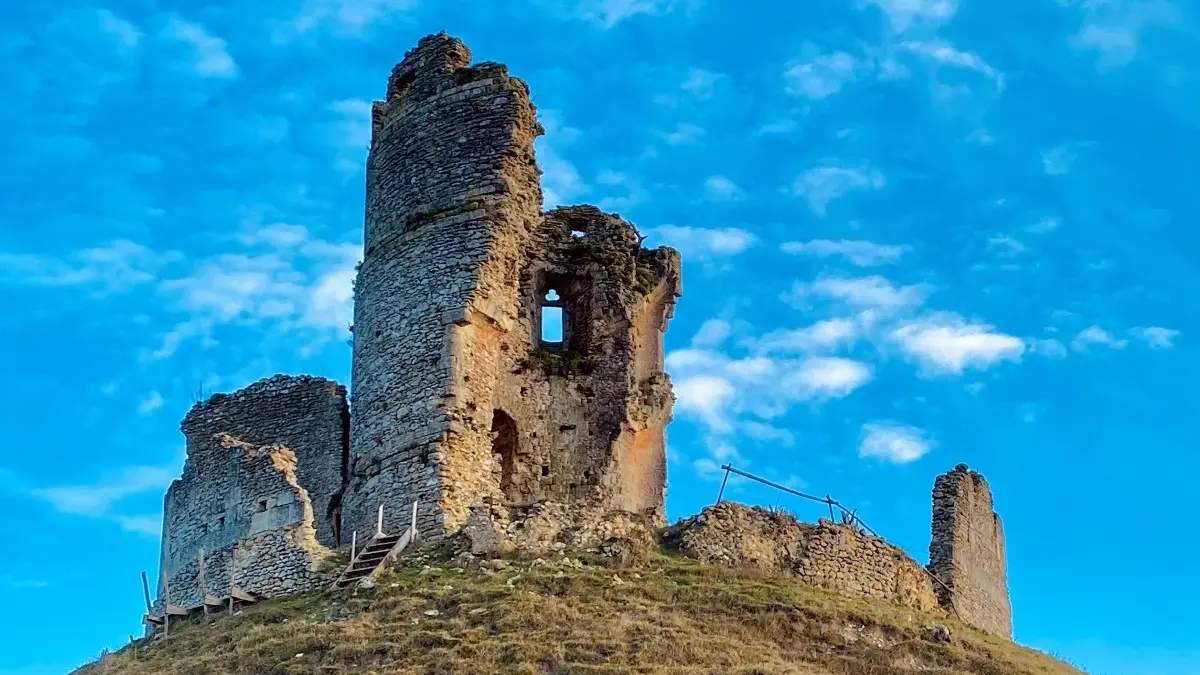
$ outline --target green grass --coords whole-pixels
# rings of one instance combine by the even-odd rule
[[[561,565],[562,555],[546,556],[547,565],[532,565],[529,557],[511,558],[512,568],[491,574],[446,563],[424,573],[419,564],[385,574],[374,589],[315,593],[263,603],[234,616],[173,626],[168,642],[159,635],[138,642],[83,669],[79,675],[206,675],[210,674],[285,675],[504,673],[551,674],[645,673],[654,675],[711,673],[837,675],[1076,675],[1081,672],[1045,655],[968,629],[947,616],[922,616],[899,606],[863,601],[803,586],[788,579],[705,565],[669,555],[652,555],[626,567],[606,558],[567,556],[585,561],[584,569]],[[929,641],[923,628],[936,622],[950,627],[952,644]]]

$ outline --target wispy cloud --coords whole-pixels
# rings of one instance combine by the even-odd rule
[[[188,53],[187,60],[189,67],[200,77],[227,79],[237,77],[238,69],[232,56],[228,51],[224,40],[211,34],[203,25],[172,16],[161,31],[162,38],[176,42],[185,47]]]
[[[933,444],[926,432],[916,427],[905,425],[890,421],[876,421],[863,426],[859,450],[859,457],[877,459],[896,464],[907,464],[922,458],[931,450]]]
[[[714,201],[737,201],[743,199],[745,195],[744,191],[735,183],[730,179],[724,176],[716,175],[708,178],[705,182],[705,191],[708,198]]]
[[[867,4],[875,6],[884,13],[892,30],[899,33],[913,28],[944,23],[956,14],[958,7],[958,0],[867,0]]]
[[[920,56],[941,65],[973,71],[980,74],[992,81],[998,89],[1003,89],[1004,85],[1003,75],[987,63],[977,53],[961,50],[945,40],[938,39],[926,41],[908,41],[901,44],[901,49]]]
[[[1143,341],[1153,349],[1165,349],[1173,347],[1176,339],[1181,333],[1177,330],[1156,326],[1134,328],[1131,332],[1134,336]]]
[[[999,332],[989,325],[969,322],[954,313],[939,312],[906,322],[893,330],[891,336],[903,352],[917,361],[926,375],[961,375],[967,369],[985,369],[1001,361],[1019,361],[1026,350],[1025,340]]]
[[[109,520],[116,523],[128,532],[158,536],[161,522],[157,516],[124,514],[115,510],[125,499],[150,492],[161,493],[177,475],[177,469],[169,467],[131,466],[118,471],[94,483],[41,488],[30,490],[31,494],[45,501],[56,510],[64,514]]]
[[[818,166],[808,169],[791,184],[790,189],[791,194],[806,198],[811,208],[817,215],[824,216],[830,203],[851,192],[882,189],[886,184],[884,176],[868,164],[850,164],[828,161]]]
[[[319,30],[327,30],[336,35],[347,36],[359,36],[372,27],[404,16],[419,6],[419,0],[304,0],[296,14],[275,37],[284,39],[294,34],[305,34]]]
[[[607,29],[612,28],[622,22],[638,15],[657,16],[688,9],[696,4],[695,0],[575,0],[576,16]]]
[[[789,64],[784,73],[787,93],[815,100],[824,99],[838,92],[848,83],[855,79],[858,72],[864,68],[855,56],[839,50],[828,54],[821,54],[804,61]]]
[[[788,297],[793,304],[801,308],[806,307],[813,297],[820,297],[841,302],[853,308],[889,311],[920,305],[932,290],[927,284],[917,284],[898,286],[883,276],[873,275],[866,277],[851,278],[843,277],[823,277],[811,282],[798,282],[794,284]]]
[[[809,255],[821,258],[842,257],[854,265],[862,267],[866,267],[898,262],[904,254],[910,251],[912,247],[905,245],[879,244],[871,241],[853,240],[836,240],[818,239],[805,242],[792,241],[783,243],[779,248],[785,253],[801,255]]]
[[[819,321],[809,326],[796,329],[771,331],[748,343],[756,350],[769,353],[806,352],[825,351],[852,344],[861,335],[862,329],[858,322],[851,319],[838,317]]]
[[[146,415],[162,407],[164,400],[161,394],[157,391],[152,391],[138,406],[138,410],[139,414]]]
[[[1043,170],[1045,174],[1054,176],[1067,174],[1078,155],[1069,145],[1063,144],[1043,153],[1042,158]]]
[[[182,258],[178,252],[159,253],[129,240],[118,240],[106,245],[82,250],[62,257],[38,254],[6,253],[0,251],[0,284],[60,287],[82,286],[94,288],[101,294],[121,292],[138,285],[153,282],[166,266]]]
[[[1099,326],[1093,325],[1080,331],[1072,341],[1071,346],[1077,351],[1086,351],[1095,346],[1100,346],[1115,349],[1124,349],[1127,345],[1129,340],[1116,338],[1108,331]]]
[[[671,225],[662,225],[648,232],[651,237],[679,250],[685,259],[692,258],[698,260],[711,260],[740,254],[752,246],[757,242],[757,238],[749,232],[738,228],[705,228]]]
[[[1136,58],[1141,47],[1144,33],[1157,26],[1171,26],[1179,21],[1179,13],[1169,0],[1059,0],[1062,5],[1078,7],[1081,17],[1079,30],[1070,37],[1069,43],[1076,48],[1097,53],[1100,66],[1113,67],[1125,66]]]
[[[778,358],[751,354],[737,358],[711,349],[692,347],[674,351],[667,355],[666,364],[674,382],[678,408],[682,413],[702,420],[713,433],[730,433],[744,416],[766,420],[780,416],[796,403],[815,402],[844,397],[866,384],[873,377],[873,370],[868,364],[845,358],[818,356],[799,358]]]

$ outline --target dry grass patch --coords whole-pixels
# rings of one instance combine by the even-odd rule
[[[1081,672],[1045,655],[971,630],[947,616],[924,616],[898,606],[849,598],[796,584],[793,580],[705,565],[664,555],[640,561],[636,567],[616,565],[609,559],[586,557],[583,569],[558,564],[562,557],[550,557],[547,565],[533,564],[530,558],[513,558],[511,568],[490,575],[479,569],[410,567],[384,575],[374,589],[351,592],[323,592],[265,603],[235,616],[173,627],[169,642],[158,636],[138,642],[83,669],[80,675],[237,675],[448,674],[521,673],[536,675],[631,673],[686,675],[711,673],[827,675],[1077,675]],[[935,622],[948,626],[954,639],[949,645],[930,641],[925,628]]]

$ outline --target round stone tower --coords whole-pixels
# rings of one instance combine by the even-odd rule
[[[436,535],[463,522],[469,506],[500,496],[492,476],[491,423],[490,397],[497,371],[500,337],[512,326],[518,309],[517,284],[522,249],[540,220],[541,196],[532,143],[540,131],[525,82],[509,76],[504,65],[489,63],[470,66],[471,53],[462,42],[443,33],[422,39],[391,72],[384,101],[373,104],[371,149],[368,158],[364,258],[356,280],[349,485],[343,503],[343,532],[374,533],[378,507],[384,505],[384,531],[400,531],[410,518],[409,504],[419,502],[419,525],[424,535]]]

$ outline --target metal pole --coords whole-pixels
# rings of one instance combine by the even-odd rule
[[[827,493],[826,497],[826,501],[829,508],[830,520],[833,521],[834,519],[833,501],[831,495]]]
[[[722,500],[725,487],[729,477],[730,471],[733,470],[731,466],[727,464],[722,467],[725,471],[725,475],[724,475],[717,499],[716,504],[720,504]]]
[[[356,530],[352,532],[352,538],[350,556],[351,562],[355,558],[356,551],[357,531]]]
[[[382,504],[381,504],[378,509],[376,537],[381,537],[383,534],[383,528],[382,530],[384,508]]]

